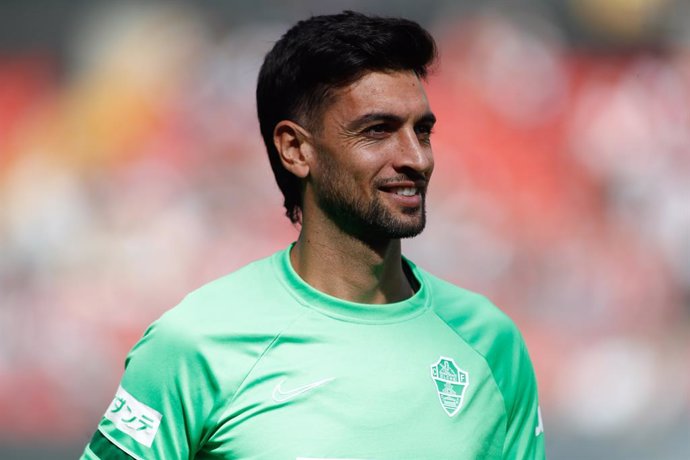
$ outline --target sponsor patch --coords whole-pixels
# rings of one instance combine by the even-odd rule
[[[160,425],[162,414],[141,402],[135,398],[120,386],[119,386],[113,401],[103,416],[112,422],[118,430],[126,434],[147,447],[151,447],[152,443]]]

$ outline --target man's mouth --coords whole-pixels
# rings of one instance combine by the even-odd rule
[[[401,206],[407,209],[416,209],[423,205],[424,193],[426,184],[422,181],[400,181],[392,182],[392,181],[379,188],[379,190],[387,194],[393,200],[394,206]]]
[[[418,191],[417,187],[400,187],[392,189],[393,193],[403,196],[412,196],[417,195]]]
[[[423,194],[426,186],[425,181],[412,181],[408,180],[406,181],[391,181],[378,186],[381,191],[401,196],[409,197]]]

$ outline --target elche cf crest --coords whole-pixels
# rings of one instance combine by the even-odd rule
[[[449,417],[454,417],[459,411],[462,404],[465,391],[469,383],[468,373],[459,368],[453,359],[441,356],[435,364],[431,365],[431,376],[435,384],[439,399],[442,407]]]

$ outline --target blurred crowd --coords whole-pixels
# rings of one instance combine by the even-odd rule
[[[442,15],[430,26],[440,45],[440,60],[427,85],[432,107],[439,120],[433,139],[437,165],[429,196],[429,227],[419,238],[403,243],[407,256],[437,275],[489,296],[513,318],[523,332],[536,368],[549,443],[574,436],[585,440],[618,439],[633,446],[690,445],[668,437],[690,431],[690,35],[675,34],[667,40],[636,41],[650,24],[620,23],[605,8],[592,17],[593,2],[576,2],[596,33],[616,30],[614,46],[603,51],[575,44],[545,16],[484,9],[462,16]],[[118,384],[125,355],[150,322],[199,285],[289,244],[298,234],[285,217],[260,138],[253,99],[257,71],[264,53],[289,23],[253,23],[216,33],[197,9],[159,4],[113,4],[93,10],[73,33],[69,57],[33,52],[0,55],[0,431],[4,437],[88,440]],[[653,458],[683,458],[675,451]]]

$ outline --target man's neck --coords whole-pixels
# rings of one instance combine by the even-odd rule
[[[313,232],[307,227],[303,227],[298,240],[292,250],[290,257],[293,268],[308,284],[320,291],[340,299],[361,303],[378,304],[397,302],[410,297],[414,292],[405,274],[402,266],[400,241],[395,239],[375,244],[368,243],[338,231]]]

